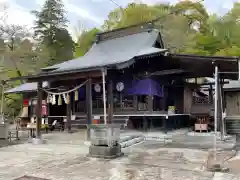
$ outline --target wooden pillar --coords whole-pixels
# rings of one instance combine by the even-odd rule
[[[163,104],[164,107],[163,108],[164,111],[168,111],[168,104],[167,101],[169,92],[168,94],[168,88],[164,87],[164,91]]]
[[[89,78],[87,83],[86,84],[86,105],[87,109],[86,107],[87,111],[87,122],[88,124],[92,124],[92,80],[93,79]]]
[[[148,95],[147,98],[147,107],[148,111],[153,111],[153,96]]]
[[[112,123],[113,121],[113,82],[114,81],[110,80],[108,82],[108,92],[107,90],[108,98],[108,123]]]
[[[212,104],[213,102],[213,89],[212,84],[210,84],[209,93],[209,100]]]
[[[74,99],[72,103],[72,111],[74,115],[76,112],[76,105],[75,96]]]
[[[86,114],[88,127],[87,130],[87,138],[89,141],[90,137],[90,130],[89,125],[92,124],[92,80],[93,79],[89,78],[86,84],[86,108],[87,116]]]
[[[66,112],[67,118],[67,128],[69,133],[71,130],[71,98],[69,98],[69,101],[66,105],[66,109],[67,107],[66,111],[67,113]]]
[[[222,125],[222,106],[221,102],[222,104],[222,100],[221,97],[222,99],[221,92],[221,80],[222,79],[218,78],[218,87],[217,85],[218,90],[217,93],[218,91],[217,97],[218,101],[217,102],[217,110],[218,108],[217,113],[217,120],[218,118],[217,127],[217,131],[220,131],[221,133]]]
[[[43,94],[44,98],[46,100],[46,108],[47,108],[47,118],[48,118],[48,116],[50,116],[50,103],[48,103],[48,94],[44,92]],[[51,88],[51,83],[49,81],[47,85],[47,88],[49,88],[50,89]],[[49,121],[47,121],[48,123]],[[50,120],[48,119],[48,120]]]
[[[40,133],[41,128],[42,114],[42,101],[43,97],[42,82],[38,82],[37,87],[37,110],[36,114],[37,118],[36,123],[36,138],[40,138],[41,136],[41,131]]]
[[[133,103],[134,111],[137,111],[138,109],[138,96],[137,95],[133,95]]]
[[[223,140],[225,132],[225,126],[223,117],[224,107],[224,98],[223,87],[224,79],[222,78],[220,79],[219,92],[219,114],[220,128],[219,126],[221,133],[221,139]]]
[[[224,87],[224,80],[222,77],[220,87],[221,88],[220,92],[221,90],[221,94],[222,106],[222,110],[224,113],[226,106],[225,99],[223,85]]]

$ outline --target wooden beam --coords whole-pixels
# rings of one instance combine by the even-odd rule
[[[41,77],[42,76],[36,77],[31,77],[27,78],[26,76],[26,78],[28,82],[47,81],[61,81],[68,80],[83,79],[87,79],[89,77],[93,78],[100,77],[101,77],[101,72],[99,71],[92,71],[88,72],[81,72],[75,73],[61,74],[50,76],[46,76],[48,75]]]
[[[208,82],[206,83],[202,83],[198,85],[214,85],[216,83],[212,82]],[[220,82],[220,84],[229,84],[229,81],[222,81],[224,82]]]
[[[108,98],[108,123],[112,123],[113,119],[113,82],[114,81],[110,80],[108,82],[108,92],[107,90]]]
[[[67,114],[66,112],[67,118],[67,126],[68,132],[71,132],[71,98],[70,96],[69,101],[66,105],[66,109],[67,108],[66,110]]]
[[[93,119],[92,114],[92,80],[93,79],[89,78],[86,85],[86,99],[87,119],[88,126],[87,131],[87,138],[89,141],[90,137],[90,130],[89,125],[92,124],[92,117]]]
[[[168,70],[157,71],[150,74],[153,75],[160,76],[167,75],[176,74],[180,74],[185,72],[189,72],[188,71],[181,69],[170,69]]]

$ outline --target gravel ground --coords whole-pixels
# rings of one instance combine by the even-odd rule
[[[85,131],[80,132],[71,134],[57,132],[44,135],[44,137],[48,143],[44,145],[33,145],[27,143],[0,148],[1,159],[0,164],[0,180],[13,180],[21,177],[25,175],[48,179],[51,180],[78,180],[82,179],[87,180],[151,180],[151,179],[156,180],[209,180],[240,180],[238,172],[232,172],[229,174],[206,172],[205,168],[209,153],[205,150],[201,150],[185,148],[169,148],[157,146],[157,143],[144,142],[134,146],[124,149],[125,156],[114,160],[102,160],[86,157],[89,148],[84,144],[85,136]],[[223,151],[221,157],[225,160],[232,155],[228,151]]]

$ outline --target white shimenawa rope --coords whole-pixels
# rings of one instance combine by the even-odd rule
[[[88,80],[86,80],[86,81],[79,85],[70,90],[62,92],[53,92],[46,90],[42,88],[42,90],[49,94],[54,95],[58,95],[67,94],[75,91],[80,88],[88,82]]]

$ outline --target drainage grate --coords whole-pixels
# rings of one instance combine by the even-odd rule
[[[40,177],[27,176],[23,176],[21,177],[13,180],[48,180],[50,179],[38,178]]]

